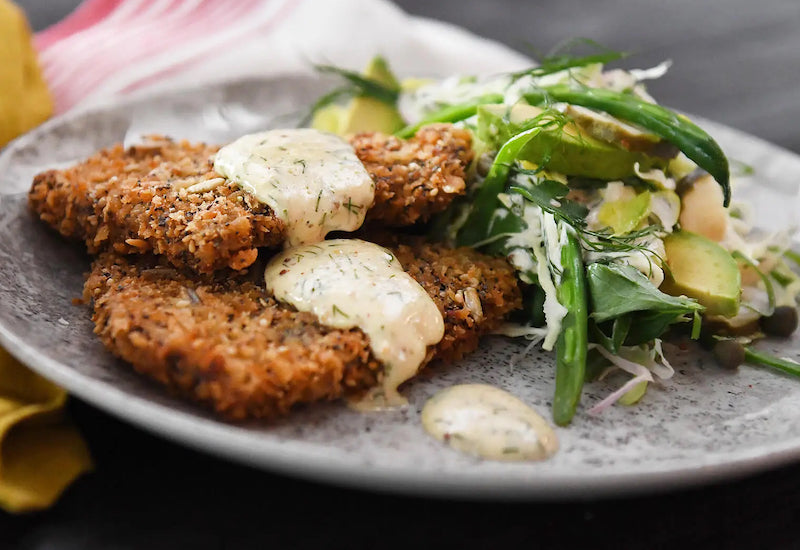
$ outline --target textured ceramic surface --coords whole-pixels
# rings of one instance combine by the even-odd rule
[[[9,146],[0,159],[0,342],[30,366],[82,398],[122,418],[196,448],[273,470],[336,483],[422,494],[554,498],[652,490],[737,475],[800,458],[800,381],[744,366],[736,375],[719,369],[700,352],[671,350],[676,372],[674,379],[650,389],[643,403],[635,407],[615,406],[596,418],[584,412],[612,387],[593,383],[586,388],[584,404],[570,429],[558,429],[562,449],[552,460],[541,463],[512,464],[485,462],[459,454],[428,437],[420,427],[419,412],[426,399],[439,389],[459,382],[484,382],[507,389],[548,416],[553,386],[553,356],[535,350],[523,356],[524,344],[499,337],[488,338],[477,353],[459,364],[435,367],[404,389],[412,404],[405,410],[370,414],[357,414],[338,402],[311,406],[274,425],[230,425],[216,420],[200,408],[177,399],[139,377],[105,351],[93,335],[87,307],[70,304],[80,293],[89,260],[80,246],[66,243],[27,212],[25,193],[35,172],[84,157],[101,147],[123,140],[135,141],[140,133],[153,131],[196,140],[223,141],[256,128],[289,124],[320,90],[321,82],[308,79],[280,79],[174,93],[156,98],[140,98],[72,114],[50,122]],[[751,192],[764,225],[776,227],[796,217],[800,158],[761,141],[710,123],[708,127],[732,157],[757,167],[745,192]],[[776,346],[781,355],[798,358],[798,339]]]

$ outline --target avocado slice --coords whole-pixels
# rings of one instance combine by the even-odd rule
[[[315,112],[311,121],[311,127],[318,130],[339,134],[346,109],[343,105],[333,104],[323,107]]]
[[[645,153],[649,155],[669,159],[674,158],[680,152],[677,147],[654,134],[646,132],[628,123],[619,120],[606,113],[599,112],[585,107],[573,105],[567,105],[564,112],[582,129],[597,139],[613,144],[617,144],[626,150]]]
[[[373,97],[354,97],[343,114],[339,133],[344,134],[363,132],[380,132],[390,134],[404,127],[405,123],[397,108]],[[385,59],[380,56],[376,56],[370,62],[362,75],[395,90],[400,90],[400,85],[390,69]]]
[[[412,77],[404,79],[400,84],[400,87],[403,92],[413,92],[425,86],[432,84],[436,82],[434,79],[428,78],[424,78]]]
[[[561,128],[544,131],[529,141],[522,151],[519,157],[539,165],[546,161],[549,170],[567,175],[588,177],[609,180],[621,179],[635,175],[634,165],[638,162],[641,170],[648,170],[656,164],[656,160],[641,153],[633,152],[593,137],[573,122],[569,122]],[[478,136],[498,149],[510,138],[518,132],[525,122],[541,114],[543,110],[537,107],[521,103],[510,107],[502,104],[481,105],[478,110]]]
[[[614,235],[623,235],[629,233],[637,228],[640,224],[650,214],[651,196],[647,190],[629,199],[624,199],[603,203],[598,212],[598,220],[603,226],[611,228]]]
[[[363,132],[380,132],[390,134],[404,127],[405,123],[396,107],[370,97],[360,96],[352,99],[346,106],[334,104],[319,109],[314,115],[311,121],[311,127],[320,130],[335,133],[341,135]],[[377,55],[371,60],[362,75],[395,90],[400,90],[400,85],[390,69],[385,59]]]
[[[674,296],[685,295],[696,300],[706,307],[706,315],[720,315],[732,318],[739,310],[741,290],[741,276],[736,262],[729,252],[713,241],[700,235],[686,231],[677,231],[667,236],[664,240],[667,269],[665,275],[665,279],[660,288],[664,292]]]

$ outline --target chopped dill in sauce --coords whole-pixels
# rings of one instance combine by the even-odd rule
[[[259,201],[269,206],[286,224],[288,247],[321,241],[329,231],[353,231],[362,225],[367,210],[374,200],[374,183],[350,144],[335,135],[307,128],[273,130],[244,136],[224,147],[214,157],[214,168],[218,173],[250,193]],[[308,214],[323,212],[321,218],[311,219]]]
[[[369,337],[372,353],[384,366],[382,384],[357,406],[363,410],[396,406],[406,403],[396,388],[416,373],[426,356],[428,346],[438,343],[445,333],[442,313],[425,290],[405,272],[396,257],[380,246],[356,239],[336,239],[286,250],[272,259],[265,271],[266,286],[279,301],[291,304],[297,309],[315,314],[323,325],[341,329],[359,328]]]

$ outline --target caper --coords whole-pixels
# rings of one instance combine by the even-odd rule
[[[712,351],[719,365],[723,368],[733,370],[743,363],[745,359],[745,349],[741,344],[734,340],[719,340],[714,346]]]
[[[785,338],[791,336],[798,326],[798,314],[796,309],[791,306],[780,306],[776,308],[771,316],[761,318],[761,328],[764,333]]]

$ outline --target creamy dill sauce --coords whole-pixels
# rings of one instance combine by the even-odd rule
[[[457,450],[491,460],[514,461],[542,460],[551,457],[558,449],[558,440],[554,431],[540,415],[516,397],[496,387],[480,384],[467,384],[453,386],[441,391],[428,400],[421,413],[421,420],[426,431],[437,439],[444,441]]]
[[[361,409],[377,409],[402,405],[407,402],[397,391],[398,386],[415,374],[426,355],[428,346],[438,343],[444,335],[443,318],[437,306],[421,286],[405,272],[396,257],[386,249],[374,244],[355,239],[336,239],[288,249],[271,260],[265,271],[266,286],[278,300],[291,304],[298,310],[315,314],[322,324],[336,328],[359,328],[369,337],[371,350],[384,367],[383,383],[356,406]]]
[[[287,226],[287,247],[321,241],[329,231],[353,231],[361,226],[374,198],[374,184],[369,174],[349,144],[338,136],[312,129],[279,129],[247,135],[220,149],[215,156],[214,169],[221,175],[237,184],[261,202],[268,205]]]

